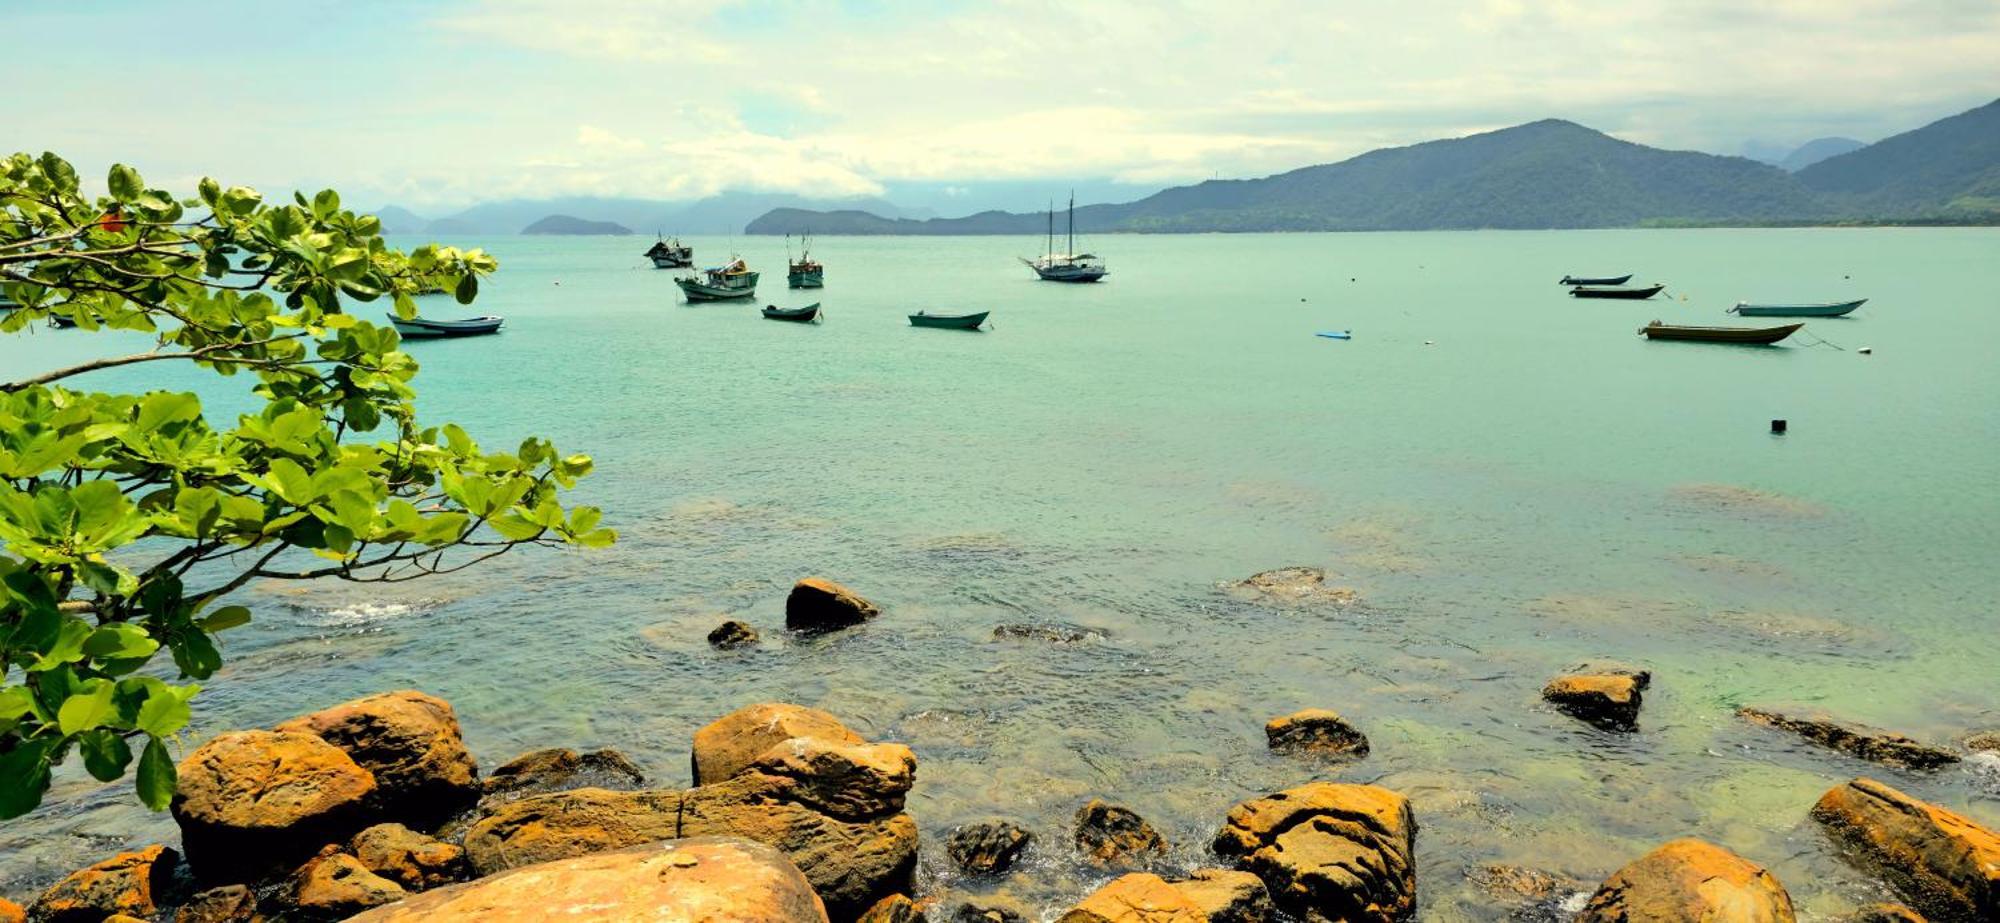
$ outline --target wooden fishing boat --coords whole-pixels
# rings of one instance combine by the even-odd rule
[[[956,315],[932,314],[925,311],[921,311],[908,317],[911,325],[921,327],[975,330],[981,328],[991,312],[983,312]]]
[[[1866,298],[1851,301],[1831,303],[1777,304],[1756,304],[1740,302],[1727,311],[1742,316],[1793,317],[1837,317],[1846,315],[1866,303]]]
[[[1803,323],[1761,328],[1749,328],[1671,325],[1655,320],[1638,331],[1649,339],[1698,341],[1752,345],[1770,345],[1782,340],[1803,327]]]
[[[670,240],[661,238],[642,255],[652,261],[655,268],[664,269],[692,267],[692,247],[684,245],[677,238]]]
[[[497,333],[505,320],[499,316],[482,316],[458,320],[438,321],[420,317],[405,319],[391,315],[390,320],[403,339],[422,339],[473,336]]]
[[[1103,260],[1090,253],[1075,253],[1074,238],[1074,196],[1072,192],[1068,211],[1067,252],[1059,254],[1053,251],[1053,213],[1052,202],[1048,215],[1048,229],[1045,255],[1035,260],[1021,258],[1022,262],[1033,270],[1041,280],[1074,283],[1097,282],[1109,273]]]
[[[1631,273],[1623,276],[1613,277],[1576,277],[1565,275],[1559,284],[1567,286],[1622,286],[1632,278]]]
[[[815,289],[822,288],[824,284],[824,265],[810,258],[810,235],[802,237],[802,249],[798,261],[792,261],[789,256],[789,234],[787,241],[788,259],[788,287],[792,289]]]
[[[765,306],[762,310],[762,316],[768,319],[810,323],[817,319],[821,303],[814,303],[800,308],[782,308],[772,305]]]
[[[1582,287],[1572,288],[1569,294],[1576,298],[1617,299],[1640,300],[1651,298],[1665,288],[1663,283],[1643,288],[1604,288]]]
[[[697,275],[678,277],[675,281],[690,303],[746,299],[754,297],[759,273],[749,270],[743,260],[737,259],[725,266],[707,269]]]

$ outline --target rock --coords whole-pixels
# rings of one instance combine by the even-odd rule
[[[124,914],[115,914],[104,918],[100,923],[149,923],[146,920]]]
[[[1657,921],[1663,923],[1704,923],[1727,920],[1731,923],[1790,923],[1796,918],[1787,892],[1770,872],[1726,849],[1699,840],[1683,839],[1667,843],[1613,873],[1590,898],[1575,923],[1627,923],[1631,921]]]
[[[1169,882],[1204,913],[1207,923],[1267,923],[1274,918],[1275,912],[1267,889],[1259,878],[1252,873],[1220,869],[1200,869],[1191,873],[1187,879]]]
[[[221,735],[201,746],[178,765],[178,785],[170,808],[182,831],[183,847],[196,875],[207,880],[253,877],[268,870],[293,868],[328,842],[343,841],[367,823],[367,802],[377,788],[374,776],[342,751],[313,734],[243,730]]]
[[[1351,588],[1325,586],[1326,574],[1321,568],[1295,566],[1261,572],[1231,585],[1230,588],[1258,602],[1270,605],[1349,605],[1358,600],[1358,594]]]
[[[0,898],[0,923],[25,923],[25,911],[18,905],[4,898]]]
[[[1490,864],[1465,870],[1466,878],[1478,889],[1495,900],[1511,904],[1516,904],[1547,900],[1570,886],[1571,882],[1540,870],[1516,866]]]
[[[914,820],[905,812],[867,820],[850,820],[825,813],[790,799],[800,789],[784,780],[754,772],[730,780],[686,791],[680,814],[681,836],[738,836],[775,847],[787,856],[819,893],[833,919],[847,921],[890,894],[909,892],[917,857],[918,833]]]
[[[925,923],[925,916],[922,905],[903,894],[894,894],[881,900],[860,915],[856,923]]]
[[[1017,907],[995,898],[982,898],[960,902],[946,919],[947,923],[1026,923],[1027,918],[1024,912]]]
[[[1918,800],[1872,779],[1860,778],[1826,792],[1810,813],[1854,861],[1882,875],[1908,903],[1934,921],[2000,920],[2000,834],[1952,811]]]
[[[1301,752],[1335,756],[1361,757],[1369,753],[1369,744],[1365,736],[1337,713],[1327,709],[1310,708],[1268,721],[1265,727],[1269,749],[1281,752]]]
[[[1163,837],[1138,814],[1123,806],[1092,798],[1076,814],[1075,840],[1078,850],[1089,860],[1101,866],[1110,867],[1142,866],[1165,855],[1167,845]]]
[[[1004,624],[993,628],[993,639],[997,641],[1036,641],[1053,644],[1070,644],[1079,643],[1101,637],[1100,633],[1063,625],[1045,624]]]
[[[468,829],[464,838],[465,856],[478,876],[485,876],[522,866],[626,848],[681,837],[680,815],[683,793],[669,790],[616,791],[587,788],[521,798],[498,806]]]
[[[1636,729],[1636,719],[1642,704],[1642,693],[1650,684],[1650,672],[1618,670],[1588,673],[1572,673],[1557,677],[1544,687],[1542,697],[1570,716],[1607,730],[1629,731]]]
[[[760,638],[755,629],[743,622],[732,620],[725,622],[709,633],[706,639],[710,645],[719,649],[728,649],[755,644]]]
[[[1746,706],[1738,709],[1738,716],[1757,724],[1788,731],[1814,743],[1863,759],[1905,768],[1924,770],[1958,762],[1960,757],[1951,751],[1929,746],[1902,735],[1841,721],[1824,715],[1789,715],[1762,708]]]
[[[1014,861],[1032,840],[1032,835],[1017,824],[1003,820],[974,823],[962,826],[952,832],[947,841],[947,854],[960,868],[971,874],[991,874],[1004,871],[1013,865]]]
[[[464,880],[469,872],[463,848],[413,831],[401,824],[387,823],[368,828],[357,835],[349,845],[353,854],[369,871],[395,882],[410,892],[420,891]]]
[[[908,748],[899,744],[845,744],[812,737],[797,737],[775,744],[742,773],[771,777],[787,799],[846,820],[864,820],[902,812],[906,795],[913,783],[917,760]]]
[[[874,604],[837,583],[819,577],[808,577],[798,582],[789,594],[786,604],[786,628],[791,631],[809,634],[831,632],[859,625],[879,615],[880,611]]]
[[[569,748],[550,748],[521,755],[495,769],[484,779],[483,790],[487,798],[548,793],[587,787],[617,790],[637,789],[645,786],[645,776],[636,764],[618,750],[603,749],[581,754]]]
[[[1877,903],[1863,907],[1845,918],[1843,923],[1928,923],[1924,917],[1909,908],[1899,904]]]
[[[1358,923],[1398,921],[1410,915],[1415,907],[1414,842],[1417,824],[1404,796],[1377,786],[1330,783],[1314,783],[1241,803],[1232,809],[1212,845],[1218,854],[1235,860],[1238,868],[1255,874],[1265,883],[1276,906],[1297,916]]]
[[[160,844],[134,851],[125,852],[70,874],[45,891],[29,909],[35,919],[47,923],[98,923],[111,913],[145,917],[154,914],[167,896],[178,860],[174,851]]]
[[[767,846],[735,838],[704,837],[678,840],[526,866],[475,881],[444,887],[359,915],[348,923],[543,923],[550,920],[697,921],[704,923],[828,923],[825,909],[805,878],[781,854]]]
[[[342,920],[368,909],[400,901],[409,893],[395,882],[370,872],[357,858],[330,846],[295,872],[283,887],[282,899],[300,918],[329,921]]]
[[[780,703],[762,703],[741,708],[700,729],[693,737],[692,768],[695,785],[704,785],[724,781],[743,771],[778,743],[800,737],[818,738],[834,743],[860,744],[866,742],[829,713],[815,709]]]
[[[449,703],[420,692],[405,690],[376,695],[348,702],[280,724],[276,731],[311,733],[346,752],[356,763],[374,775],[378,788],[375,798],[385,819],[404,821],[429,828],[472,803],[480,792],[476,763],[464,746],[460,726]]]
[[[1115,879],[1100,888],[1058,919],[1058,923],[1207,923],[1208,917],[1181,891],[1157,876],[1149,873],[1130,873]]]
[[[214,888],[197,893],[178,909],[174,918],[175,923],[261,923],[263,917],[259,914],[256,894],[244,885],[237,884]]]
[[[1991,752],[2000,753],[2000,731],[1983,731],[1968,735],[1962,740],[1966,749],[1975,752]]]

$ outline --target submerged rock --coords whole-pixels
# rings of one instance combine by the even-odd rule
[[[1009,821],[996,820],[969,824],[959,827],[950,834],[947,841],[947,854],[962,870],[974,874],[990,874],[1006,871],[1033,839],[1029,831]]]
[[[549,793],[580,788],[599,788],[611,790],[629,790],[644,787],[646,779],[643,773],[634,762],[617,750],[603,749],[581,754],[569,748],[549,748],[524,754],[495,769],[484,781],[483,788],[486,798]]]
[[[209,889],[195,894],[177,910],[173,923],[259,923],[264,918],[258,913],[258,897],[248,886],[236,884]],[[5,923],[4,916],[0,916],[0,923]]]
[[[1542,870],[1510,865],[1489,864],[1468,869],[1465,873],[1467,880],[1489,897],[1501,902],[1518,904],[1546,900],[1571,887],[1574,883]]]
[[[816,738],[835,743],[865,743],[864,739],[849,729],[834,716],[821,710],[783,703],[762,703],[741,708],[702,728],[693,736],[692,769],[695,784],[702,785],[726,780],[743,771],[777,744],[795,738]]]
[[[332,921],[343,920],[370,908],[397,902],[408,896],[408,892],[396,883],[371,872],[355,857],[338,851],[338,847],[330,847],[308,862],[287,879],[279,899],[293,912],[290,916],[308,920]]]
[[[707,635],[707,641],[713,647],[724,650],[756,644],[760,637],[754,628],[741,621],[731,620],[723,623]]]
[[[522,867],[473,882],[445,887],[354,917],[352,923],[538,923],[550,920],[698,920],[707,923],[828,923],[824,906],[804,877],[781,853],[767,846],[738,838],[706,837],[678,840]]]
[[[786,626],[788,630],[806,634],[824,633],[856,626],[878,616],[881,611],[873,603],[835,582],[817,577],[808,577],[798,582],[789,594],[786,604]]]
[[[346,752],[359,765],[373,774],[378,787],[373,798],[385,818],[429,828],[473,803],[480,791],[477,765],[464,745],[461,729],[451,706],[443,700],[411,689],[375,695],[337,705],[278,725],[275,731],[313,734]]]
[[[1065,625],[1012,623],[995,626],[992,637],[997,641],[1035,641],[1053,644],[1076,644],[1101,637],[1100,633]]]
[[[45,891],[28,910],[35,919],[47,923],[97,923],[113,913],[149,918],[165,902],[178,862],[178,855],[166,846],[154,845],[135,851],[125,852],[70,874]]]
[[[204,879],[250,878],[274,869],[294,867],[329,842],[343,841],[369,822],[368,804],[377,787],[374,776],[340,749],[311,733],[243,731],[223,734],[202,745],[178,765],[178,786],[170,808],[182,831],[183,846],[193,870]]]
[[[1351,588],[1325,586],[1326,574],[1324,570],[1316,567],[1294,566],[1265,571],[1230,585],[1231,589],[1258,602],[1271,605],[1349,605],[1358,600],[1358,594]]]
[[[1108,882],[1058,919],[1058,923],[1208,923],[1208,916],[1182,892],[1156,875],[1148,873],[1131,873]]]
[[[368,828],[357,835],[349,845],[353,854],[369,871],[395,882],[410,892],[420,891],[464,880],[469,870],[462,847],[415,832],[400,824],[388,823]]]
[[[1326,709],[1311,708],[1268,721],[1265,727],[1269,749],[1290,753],[1304,752],[1324,755],[1362,757],[1370,751],[1367,738],[1336,712]]]
[[[1911,909],[1900,904],[1876,903],[1862,908],[1843,919],[1843,923],[1929,923],[1924,917]]]
[[[1299,917],[1366,923],[1390,923],[1408,917],[1415,908],[1415,874],[1413,856],[1416,821],[1404,796],[1377,786],[1330,783],[1314,783],[1244,802],[1232,809],[1212,845],[1217,854],[1236,860],[1237,867],[1261,878],[1279,908]]]
[[[1976,752],[1991,752],[2000,753],[2000,730],[1976,732],[1965,737],[1962,742],[1968,750]]]
[[[1026,923],[1028,915],[1020,908],[1000,898],[987,897],[962,901],[953,908],[945,919],[945,923]]]
[[[1816,744],[1863,759],[1899,767],[1923,770],[1958,762],[1960,758],[1955,752],[1926,745],[1902,735],[1846,722],[1822,715],[1790,715],[1762,708],[1744,706],[1737,711],[1738,716],[1757,724],[1788,731]]]
[[[587,788],[526,797],[499,806],[471,825],[464,837],[465,854],[476,874],[483,876],[532,864],[609,851],[679,837],[682,792],[658,790],[620,791]]]
[[[1591,897],[1575,923],[1604,923],[1729,921],[1733,923],[1791,923],[1796,918],[1787,892],[1769,871],[1721,847],[1691,838],[1669,842],[1622,868],[1605,881]]]
[[[1551,680],[1542,691],[1542,697],[1565,714],[1604,729],[1627,731],[1636,729],[1636,719],[1642,704],[1642,692],[1650,685],[1650,672],[1641,670],[1606,670],[1595,672],[1566,674]]]
[[[1142,867],[1164,856],[1167,846],[1163,837],[1137,813],[1123,806],[1106,802],[1100,799],[1091,799],[1076,814],[1075,839],[1078,850],[1088,860],[1102,867]]]
[[[2000,920],[2000,834],[1962,815],[1912,797],[1872,779],[1860,778],[1828,791],[1811,810],[1811,817],[1822,825],[1852,861],[1883,876],[1906,901],[1932,919],[1942,921]]]

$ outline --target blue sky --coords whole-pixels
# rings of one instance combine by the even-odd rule
[[[1373,149],[1563,116],[1641,143],[1735,154],[1751,142],[1787,146],[1832,133],[1870,140],[2000,97],[2000,4],[1989,0],[1693,0],[1608,3],[1459,0],[1322,3],[1239,0],[904,2],[900,0],[511,0],[157,3],[134,0],[0,1],[12,80],[0,96],[0,147],[64,152],[92,175],[116,159],[138,165],[152,181],[189,187],[202,174],[273,190],[334,185],[359,205],[393,201],[433,213],[480,200],[581,194],[688,199],[730,188],[836,196],[1090,179],[1098,190],[1141,189],[1208,178],[1262,175]]]

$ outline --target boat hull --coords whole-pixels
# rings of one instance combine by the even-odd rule
[[[691,256],[683,257],[661,255],[650,257],[654,267],[658,269],[670,269],[691,267],[693,263]]]
[[[1642,300],[1651,298],[1663,289],[1664,285],[1655,285],[1650,287],[1633,289],[1613,288],[1587,288],[1583,287],[1573,288],[1569,293],[1573,298]]]
[[[461,337],[494,334],[500,330],[505,320],[495,315],[458,321],[430,321],[420,318],[408,320],[392,317],[390,321],[403,339],[421,339]]]
[[[801,308],[790,309],[767,306],[762,309],[762,316],[768,319],[805,323],[811,323],[817,319],[820,307],[818,302]]]
[[[677,279],[676,284],[681,288],[687,301],[693,303],[749,299],[755,297],[755,285],[753,280],[748,286],[714,286],[691,279]]]
[[[1867,299],[1836,303],[1786,305],[1763,305],[1740,303],[1728,310],[1741,316],[1750,317],[1803,317],[1820,318],[1844,316],[1859,308]]]
[[[991,312],[980,312],[975,314],[957,315],[931,315],[924,313],[909,315],[911,326],[946,329],[978,330],[984,323]]]
[[[1632,278],[1631,274],[1617,277],[1580,277],[1564,276],[1559,284],[1567,286],[1620,286],[1626,284]]]
[[[1693,341],[1753,345],[1769,345],[1779,342],[1803,327],[1803,323],[1764,328],[1747,328],[1684,326],[1653,323],[1640,330],[1648,339]]]
[[[818,289],[823,287],[824,283],[823,269],[814,271],[788,273],[788,286],[792,289]]]
[[[1051,267],[1031,266],[1041,280],[1071,283],[1090,283],[1100,281],[1108,272],[1107,268],[1096,266],[1057,266]]]

